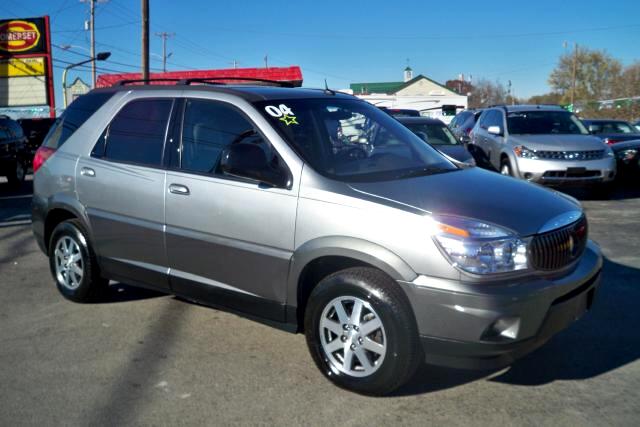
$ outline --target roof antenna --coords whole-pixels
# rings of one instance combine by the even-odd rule
[[[336,92],[333,90],[329,89],[327,82],[327,81],[326,77],[324,80],[325,84],[325,93],[331,94],[332,95],[336,95]]]

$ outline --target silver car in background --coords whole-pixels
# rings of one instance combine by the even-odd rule
[[[311,356],[323,374],[341,387],[367,394],[384,395],[406,383],[423,361],[457,367],[502,368],[537,348],[591,308],[600,280],[602,257],[599,247],[588,239],[587,217],[575,199],[485,170],[451,162],[388,114],[352,96],[327,90],[254,86],[192,85],[184,81],[173,86],[123,85],[93,91],[75,100],[52,127],[34,161],[33,231],[40,248],[48,255],[51,272],[59,292],[73,301],[84,302],[101,299],[111,279],[168,293],[199,303],[233,310],[293,332],[304,332]]]
[[[606,184],[614,179],[616,172],[616,163],[612,150],[598,138],[591,135],[579,119],[573,114],[557,106],[529,105],[518,105],[514,106],[498,106],[484,110],[472,131],[471,144],[476,147],[474,154],[481,156],[484,161],[503,174],[542,184],[554,186],[572,184],[588,185],[597,184]]]

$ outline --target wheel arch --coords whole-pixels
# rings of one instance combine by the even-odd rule
[[[75,219],[79,220],[87,231],[87,233],[90,233],[89,221],[83,206],[75,199],[69,196],[60,195],[52,197],[48,203],[49,207],[44,220],[44,242],[45,248],[48,252],[51,235],[56,226],[63,221],[70,219]]]
[[[294,252],[290,268],[287,297],[287,304],[290,308],[287,317],[287,322],[297,324],[298,330],[302,330],[304,314],[307,302],[312,290],[324,277],[337,271],[357,266],[374,268],[381,271],[394,280],[411,281],[418,277],[414,270],[396,254],[377,244],[361,239],[335,236],[320,238],[307,242]]]

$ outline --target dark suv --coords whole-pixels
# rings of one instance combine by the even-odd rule
[[[27,149],[27,140],[19,123],[6,116],[0,116],[0,176],[6,176],[10,185],[14,186],[18,186],[24,181],[26,174],[29,155]]]

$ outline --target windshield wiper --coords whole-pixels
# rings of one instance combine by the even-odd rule
[[[396,178],[400,179],[409,178],[436,174],[450,172],[458,169],[438,167],[423,167],[423,168],[411,170],[405,173],[401,174]]]

